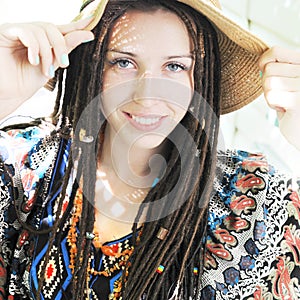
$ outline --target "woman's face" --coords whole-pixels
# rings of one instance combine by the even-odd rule
[[[117,136],[128,144],[143,148],[152,149],[159,146],[185,115],[193,94],[193,78],[194,60],[192,43],[189,37],[187,29],[179,17],[173,13],[162,10],[158,10],[154,12],[128,11],[116,22],[110,34],[103,76],[102,110],[108,121],[108,127],[113,137]]]

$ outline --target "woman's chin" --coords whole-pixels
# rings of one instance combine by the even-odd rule
[[[154,150],[161,146],[165,140],[166,138],[166,137],[161,135],[155,134],[151,133],[153,134],[146,134],[141,137],[136,139],[132,145],[135,149]]]

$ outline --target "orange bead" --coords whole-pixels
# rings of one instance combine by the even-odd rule
[[[101,248],[102,247],[102,243],[98,241],[94,240],[94,246],[97,248]]]
[[[101,249],[102,253],[107,256],[116,256],[116,253],[108,246],[102,246]]]

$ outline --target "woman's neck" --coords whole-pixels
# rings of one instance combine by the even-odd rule
[[[106,173],[114,173],[115,177],[122,181],[128,185],[140,188],[150,188],[157,177],[163,165],[163,158],[157,154],[161,153],[163,149],[163,145],[152,149],[147,149],[131,145],[116,137],[112,130],[108,130],[108,125],[105,132],[105,140],[99,162],[99,170]]]
[[[106,127],[105,139],[99,159],[96,182],[95,193],[95,200],[96,226],[102,237],[103,241],[108,240],[113,236],[121,237],[128,231],[129,232],[132,225],[138,212],[140,204],[143,202],[158,175],[162,164],[158,159],[156,164],[152,162],[149,168],[149,161],[154,155],[158,153],[158,149],[140,149],[136,147],[129,147],[110,134]],[[143,214],[139,221],[139,225],[143,224],[144,216]],[[119,231],[120,224],[124,224]],[[107,232],[102,232],[105,227]]]

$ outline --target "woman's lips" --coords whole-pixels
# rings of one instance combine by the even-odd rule
[[[154,130],[160,126],[163,121],[167,116],[157,115],[153,114],[145,115],[146,114],[141,115],[137,115],[131,114],[127,112],[123,112],[127,120],[136,128],[140,130],[147,131]]]

